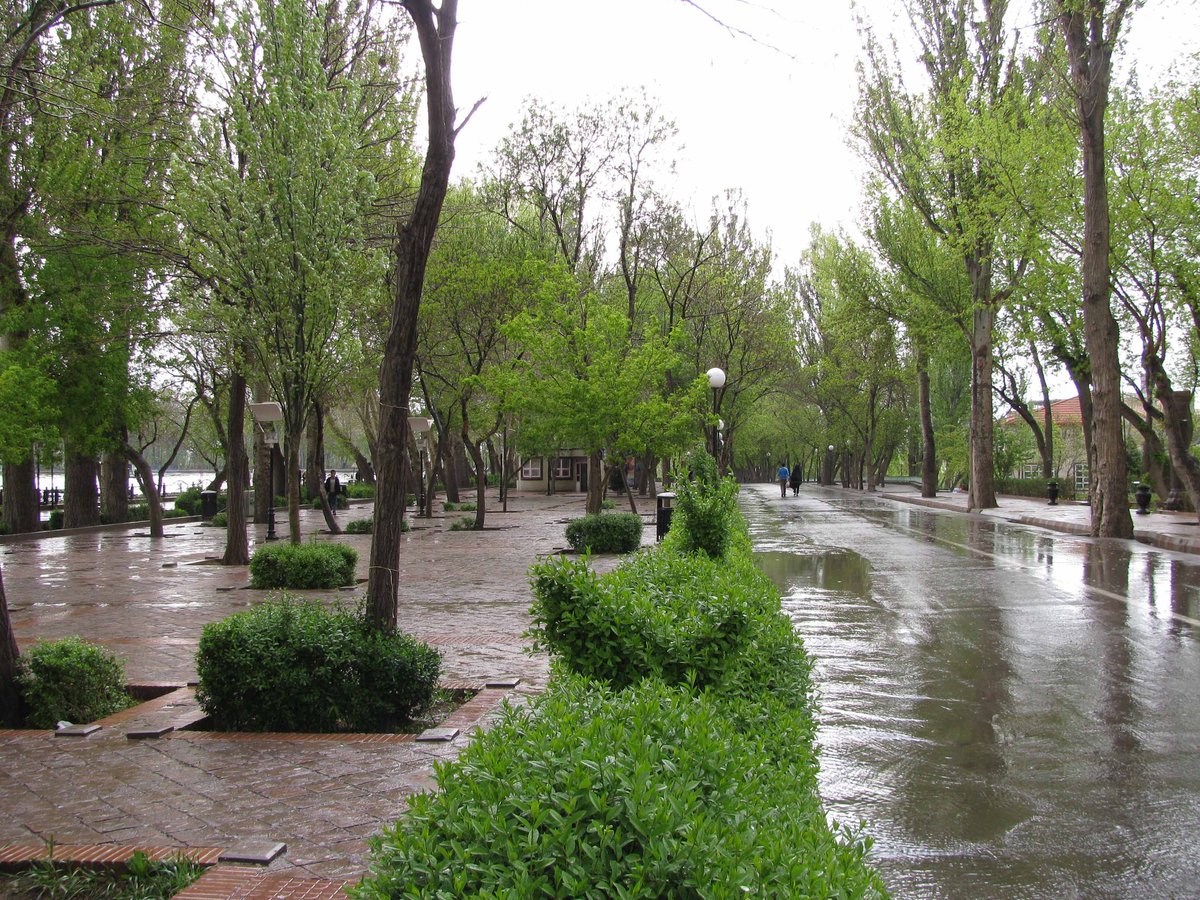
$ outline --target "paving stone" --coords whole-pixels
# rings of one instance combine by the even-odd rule
[[[265,842],[246,842],[227,849],[220,856],[219,861],[227,863],[244,863],[260,865],[266,865],[287,851],[287,844],[280,842],[263,841]]]

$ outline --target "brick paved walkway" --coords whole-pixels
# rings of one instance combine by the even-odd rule
[[[399,625],[444,652],[443,679],[453,684],[478,686],[500,675],[521,679],[514,691],[490,690],[460,716],[463,732],[452,742],[305,739],[278,735],[230,736],[174,730],[159,738],[129,740],[128,733],[183,723],[195,709],[188,692],[169,694],[132,714],[119,715],[90,737],[67,737],[32,731],[0,732],[0,845],[29,845],[52,838],[60,845],[230,848],[252,842],[285,842],[288,851],[270,863],[268,873],[302,886],[277,894],[265,884],[200,897],[299,896],[328,888],[310,879],[355,880],[366,869],[366,838],[403,813],[409,795],[432,787],[431,763],[454,756],[466,744],[474,722],[485,721],[502,694],[513,700],[541,689],[547,674],[546,659],[524,652],[529,592],[525,571],[536,558],[564,545],[564,521],[583,512],[582,495],[513,495],[509,513],[489,512],[485,532],[448,532],[458,513],[417,523],[402,545]],[[224,531],[187,523],[168,525],[168,537],[154,542],[140,530],[105,531],[0,543],[0,559],[14,628],[21,645],[76,634],[110,647],[125,660],[128,679],[135,683],[182,685],[195,679],[194,652],[202,626],[261,600],[267,593],[248,589],[248,571],[212,563],[223,550]],[[358,576],[365,579],[370,537],[339,536],[360,551]],[[301,513],[306,537],[324,527],[319,513]],[[333,595],[352,604],[363,598],[365,585]],[[222,867],[212,871],[212,883],[245,877]],[[371,515],[370,505],[340,513],[340,522]],[[645,542],[654,540],[653,525],[647,525]]]

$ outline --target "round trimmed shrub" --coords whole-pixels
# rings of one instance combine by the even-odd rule
[[[265,589],[283,588],[299,590],[304,589],[325,589],[353,585],[358,552],[346,545],[334,543],[316,543],[300,544],[278,543],[263,546],[254,553],[250,561],[251,587]]]
[[[326,608],[321,602],[280,597],[204,627],[197,656],[199,680],[197,699],[219,730],[327,732],[385,730],[418,714],[432,700],[440,668],[440,653],[409,635],[381,631],[344,608]]]
[[[89,723],[129,707],[135,701],[126,693],[123,663],[110,651],[75,636],[52,642],[38,642],[18,662],[18,685],[27,710],[26,725],[36,728],[52,728],[63,719],[77,724]]]
[[[641,543],[643,524],[641,517],[632,513],[590,514],[569,522],[566,529],[566,538],[571,547],[578,552],[586,550],[593,553],[605,553],[610,552],[625,553],[637,550]]]

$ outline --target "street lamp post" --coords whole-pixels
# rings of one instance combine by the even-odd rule
[[[827,486],[833,486],[834,466],[834,455],[835,447],[831,443],[827,448],[825,464],[825,474],[824,481]]]
[[[719,410],[719,393],[726,383],[726,374],[724,370],[718,367],[713,367],[708,370],[706,374],[709,385],[713,392],[713,413],[715,419]],[[719,466],[718,425],[714,424],[711,443],[711,449],[714,460],[717,460]]]
[[[269,464],[267,478],[269,497],[266,542],[278,539],[275,531],[274,474],[274,449],[278,442],[277,423],[283,419],[281,406],[278,402],[268,401],[249,404],[251,413],[259,429],[264,444],[268,449]]]

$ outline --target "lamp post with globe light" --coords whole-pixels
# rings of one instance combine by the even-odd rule
[[[267,447],[269,463],[266,477],[269,488],[270,502],[268,508],[266,542],[278,539],[275,531],[274,486],[274,451],[279,439],[277,425],[283,418],[281,406],[278,402],[267,401],[249,404],[251,413],[261,433],[264,445]],[[256,479],[260,478],[262,473],[256,473]]]
[[[709,385],[713,392],[713,414],[715,419],[719,410],[719,393],[726,383],[726,374],[724,370],[718,367],[708,369],[706,375]],[[711,441],[711,451],[714,459],[719,463],[719,440],[718,431],[719,425],[714,424]]]

